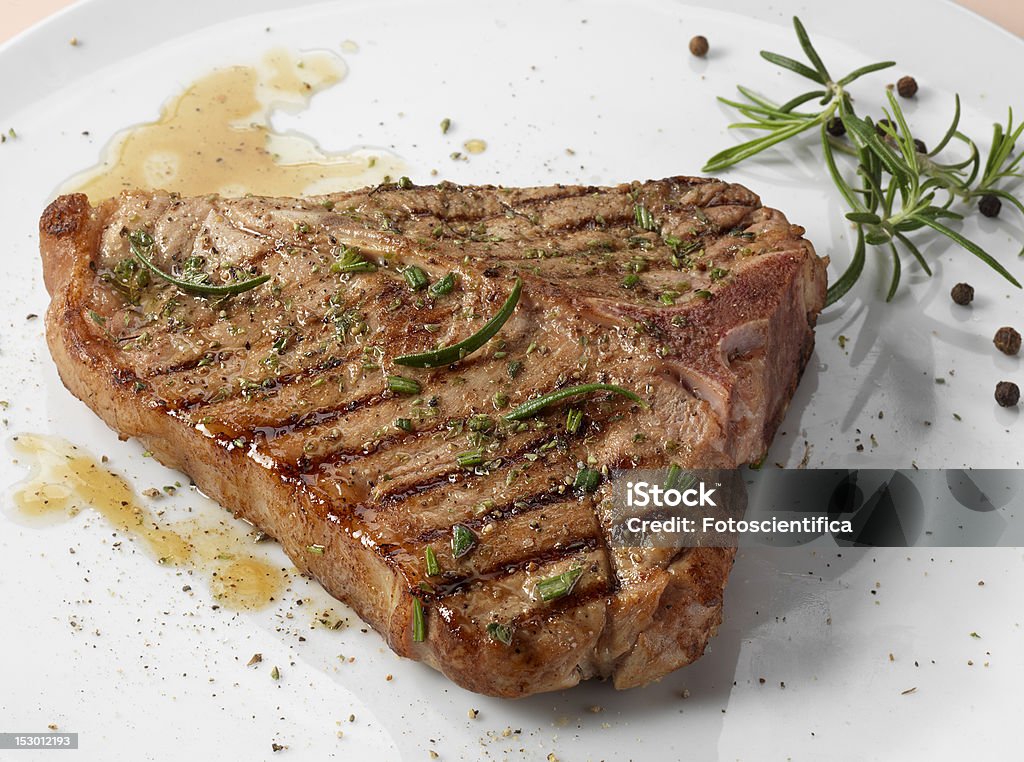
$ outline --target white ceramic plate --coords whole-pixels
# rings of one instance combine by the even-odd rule
[[[331,604],[316,585],[292,576],[284,601],[263,611],[235,613],[215,607],[203,575],[161,567],[90,513],[48,529],[23,524],[7,509],[0,520],[0,731],[42,731],[50,724],[81,733],[78,759],[272,758],[271,743],[288,746],[275,756],[305,759],[451,759],[750,759],[898,759],[1009,758],[1017,747],[1023,555],[1016,549],[838,551],[828,544],[742,553],[729,583],[724,624],[705,658],[655,685],[621,694],[600,683],[512,703],[466,693],[427,668],[398,658],[357,621],[338,631],[313,628],[311,612]],[[162,102],[212,67],[255,62],[270,46],[341,51],[342,40],[356,41],[348,78],[296,115],[277,115],[277,128],[302,131],[333,151],[355,145],[387,147],[407,162],[412,179],[429,183],[431,168],[455,182],[504,184],[605,183],[698,172],[706,156],[736,140],[715,97],[744,82],[768,94],[791,94],[795,81],[758,60],[758,49],[796,52],[788,17],[799,12],[835,71],[894,56],[923,86],[906,110],[925,138],[938,139],[957,91],[964,99],[964,129],[980,136],[1018,100],[1022,42],[947,2],[867,2],[841,4],[586,1],[519,4],[482,0],[305,3],[253,0],[244,6],[215,0],[155,4],[90,0],[0,48],[0,128],[14,127],[19,137],[0,145],[0,229],[5,233],[0,297],[0,387],[6,436],[32,431],[59,435],[100,456],[140,490],[179,479],[118,438],[62,388],[44,345],[42,321],[25,319],[46,309],[35,232],[39,213],[66,177],[95,163],[101,148],[118,129],[155,118]],[[994,381],[1021,377],[1020,361],[993,353],[989,339],[998,325],[1023,323],[1022,295],[965,253],[938,242],[925,247],[938,272],[931,282],[908,265],[900,297],[889,307],[880,302],[888,266],[873,258],[858,288],[818,323],[818,347],[769,459],[796,465],[810,445],[809,465],[1018,467],[1023,453],[1019,413],[992,404]],[[807,228],[819,251],[844,264],[850,243],[836,195],[809,151],[797,148],[728,173]],[[999,222],[968,220],[962,230],[984,242],[1020,276],[1021,221],[1006,213]],[[196,515],[221,521],[220,508],[187,489],[159,503],[168,522]],[[973,309],[960,310],[948,300],[949,286],[965,278],[979,291]],[[472,136],[487,139],[489,150],[462,163],[447,157]],[[27,474],[11,452],[0,465],[0,485],[12,484]],[[884,73],[857,90],[863,109],[879,103]],[[692,59],[685,43],[698,32],[712,41],[707,61]],[[458,131],[442,137],[437,124],[448,115]],[[288,560],[273,546],[265,554],[283,567]],[[263,663],[244,666],[256,651]]]

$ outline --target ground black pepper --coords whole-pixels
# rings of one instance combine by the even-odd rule
[[[1002,381],[997,384],[995,391],[995,399],[1000,406],[1005,407],[1012,407],[1018,404],[1020,396],[1019,386],[1015,383],[1006,381]]]
[[[918,91],[918,84],[914,78],[910,76],[904,76],[897,81],[897,91],[900,96],[904,98],[911,98],[915,96]]]
[[[1007,355],[1016,355],[1019,351],[1021,347],[1021,334],[1016,330],[1009,326],[1003,326],[997,330],[992,341],[998,350]]]
[[[689,43],[689,49],[692,55],[699,57],[705,57],[709,50],[709,44],[707,38],[701,35],[697,35],[692,38]]]
[[[954,302],[959,305],[965,306],[971,303],[974,298],[974,289],[969,283],[957,283],[951,291],[951,297]]]
[[[979,210],[984,216],[992,218],[998,216],[1000,212],[1002,204],[1001,200],[996,196],[992,194],[984,194],[980,200],[978,206]]]

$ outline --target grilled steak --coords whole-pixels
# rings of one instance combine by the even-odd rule
[[[53,297],[47,316],[47,339],[65,385],[120,434],[139,438],[161,462],[187,472],[203,491],[279,540],[297,567],[354,608],[401,655],[424,661],[470,690],[508,698],[561,689],[593,676],[611,677],[618,688],[642,685],[698,658],[720,622],[724,587],[733,559],[732,549],[643,550],[611,548],[602,467],[734,467],[763,457],[813,346],[813,326],[824,301],[825,267],[799,229],[743,187],[711,180],[682,177],[608,188],[558,186],[532,189],[392,185],[313,199],[186,197],[133,191],[92,208],[83,195],[60,196],[41,215],[40,234],[46,286]],[[458,362],[424,370],[395,365],[395,357],[455,344],[478,331],[505,303],[519,278],[522,298],[496,337]],[[143,241],[151,264],[190,283],[229,283],[269,274],[270,281],[230,297],[194,294],[160,278],[132,254],[131,241]],[[615,384],[637,393],[646,404],[606,390],[566,399],[518,422],[502,416],[536,395],[585,383]],[[570,407],[584,414],[578,429],[565,424]],[[582,467],[594,469],[582,481],[597,491],[573,488]],[[439,568],[429,575],[429,547]]]

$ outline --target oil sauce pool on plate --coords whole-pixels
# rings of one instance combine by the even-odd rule
[[[133,126],[116,135],[104,150],[104,157],[98,165],[71,178],[60,189],[61,193],[84,192],[94,204],[128,189],[165,190],[188,196],[216,193],[226,196],[256,195],[298,196],[349,190],[382,182],[385,177],[401,175],[405,167],[399,159],[383,150],[357,149],[334,153],[323,152],[310,137],[274,131],[269,116],[276,109],[296,111],[307,107],[312,94],[341,82],[348,72],[344,62],[334,54],[322,51],[296,55],[282,49],[273,49],[255,66],[239,65],[211,71],[165,103],[157,121]]]
[[[210,590],[221,605],[231,609],[258,609],[278,600],[287,580],[284,571],[248,549],[252,547],[252,538],[238,526],[228,522],[215,522],[210,519],[191,519],[173,524],[166,524],[137,499],[134,491],[125,480],[73,445],[56,437],[23,433],[13,440],[14,449],[31,468],[30,476],[15,489],[12,502],[17,516],[23,523],[45,526],[68,520],[87,508],[95,511],[117,532],[128,536],[157,563],[195,569],[210,578]]]
[[[215,70],[200,78],[163,104],[158,120],[127,128],[112,138],[100,163],[63,183],[60,193],[83,192],[94,204],[128,189],[163,190],[189,195],[216,193],[226,196],[257,195],[296,196],[335,192],[377,184],[404,171],[404,162],[386,151],[365,149],[325,153],[310,137],[274,131],[269,115],[278,108],[294,112],[307,107],[313,94],[343,81],[348,69],[339,56],[323,51],[297,55],[283,49],[273,49],[256,65],[238,65]],[[285,572],[249,551],[253,542],[236,522],[193,519],[168,525],[141,503],[128,483],[74,446],[58,438],[25,433],[14,440],[15,450],[32,465],[32,474],[14,494],[15,518],[40,527],[68,520],[84,509],[92,509],[157,563],[192,568],[209,577],[211,592],[225,608],[258,609],[278,599],[287,582]],[[345,52],[356,52],[354,45],[348,45]]]

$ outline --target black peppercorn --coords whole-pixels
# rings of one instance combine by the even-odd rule
[[[992,218],[998,216],[1000,212],[1002,204],[1001,200],[996,196],[992,194],[984,194],[978,204],[979,211],[985,216]]]
[[[997,349],[1007,355],[1016,355],[1019,351],[1021,347],[1021,334],[1016,330],[1009,326],[1005,326],[998,329],[993,338],[993,342]]]
[[[910,76],[904,76],[897,81],[897,91],[900,96],[904,98],[911,98],[915,96],[918,90],[918,85],[915,79]]]
[[[926,144],[922,140],[915,138],[914,141],[915,149],[917,153],[926,154],[927,152],[927,148]]]
[[[1018,404],[1020,397],[1019,386],[1015,383],[1006,381],[1002,381],[997,384],[995,391],[995,398],[998,404],[1003,407],[1011,407]]]
[[[889,134],[882,128],[886,127],[895,132],[895,126],[889,119],[883,118],[876,123],[875,128],[878,135],[882,136],[886,136]]]
[[[840,117],[831,117],[826,124],[826,129],[829,134],[836,137],[842,136],[846,133],[846,129]]]
[[[709,44],[707,38],[701,35],[697,35],[692,38],[689,43],[689,49],[692,55],[698,57],[703,57],[709,52]]]
[[[951,297],[954,302],[959,305],[965,306],[971,303],[974,298],[974,289],[970,284],[964,283],[957,283],[951,291]]]

